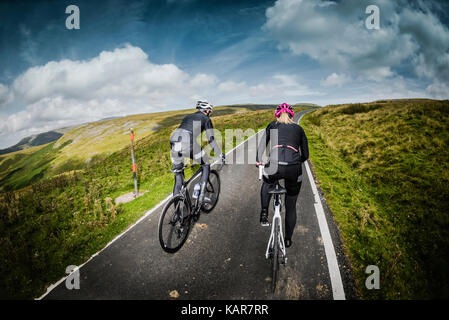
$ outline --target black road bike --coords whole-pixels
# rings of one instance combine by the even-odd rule
[[[158,227],[160,244],[163,250],[169,253],[175,253],[183,246],[187,239],[192,227],[200,218],[201,212],[210,213],[215,207],[218,201],[220,190],[220,178],[218,173],[224,164],[223,160],[216,169],[210,169],[209,178],[205,187],[205,195],[203,203],[200,203],[198,197],[190,194],[188,185],[202,173],[202,167],[200,167],[190,179],[184,182],[179,194],[171,198],[165,206],[160,217]]]

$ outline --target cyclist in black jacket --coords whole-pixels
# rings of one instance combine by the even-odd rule
[[[296,203],[302,182],[302,162],[306,161],[309,157],[308,142],[304,131],[301,126],[293,122],[294,113],[292,107],[284,103],[278,106],[275,112],[276,121],[271,122],[267,127],[258,149],[256,161],[257,166],[261,165],[261,159],[267,145],[271,142],[269,162],[266,167],[261,190],[261,204],[262,208],[260,216],[260,222],[262,226],[268,226],[268,207],[270,202],[271,196],[268,192],[274,187],[277,180],[281,179],[285,179],[285,187],[287,191],[285,198],[286,215],[285,218],[285,243],[286,247],[290,247],[292,243],[291,239],[296,222]],[[271,141],[271,130],[276,130],[277,136],[277,141]],[[270,164],[278,169],[274,172],[268,175]]]
[[[205,152],[197,142],[196,139],[203,131],[206,131],[208,141],[214,150],[215,154],[219,154],[223,160],[225,157],[217,143],[214,137],[213,126],[210,117],[210,113],[212,112],[213,106],[206,101],[198,101],[196,107],[198,111],[192,114],[187,115],[182,121],[180,125],[172,134],[170,138],[171,150],[171,157],[173,165],[173,171],[175,175],[175,182],[173,192],[173,196],[179,193],[184,181],[184,158],[192,158],[196,163],[200,163],[202,167],[201,188],[199,199],[201,204],[204,199],[204,189],[209,176],[210,168],[209,158]]]

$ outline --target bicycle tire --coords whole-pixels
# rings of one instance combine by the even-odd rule
[[[211,199],[212,201],[211,203],[203,204],[202,209],[202,211],[206,213],[210,213],[215,207],[218,201],[221,189],[221,184],[219,175],[217,171],[212,169],[209,175],[208,183],[206,185],[206,192],[205,196]]]
[[[183,246],[187,239],[190,232],[191,226],[191,209],[187,202],[181,195],[177,195],[169,200],[165,206],[160,217],[158,225],[159,241],[162,248],[165,252],[170,253],[175,253]],[[182,223],[179,219],[173,223],[174,214],[176,213],[175,203],[179,201],[183,206],[184,215]],[[171,236],[173,236],[173,231],[178,238],[179,242],[175,247],[170,245]],[[164,231],[169,228],[169,238],[164,240]],[[169,218],[169,223],[164,223],[166,218]],[[179,233],[181,230],[181,226],[182,228],[181,236]],[[180,224],[184,224],[183,226]]]
[[[275,219],[274,224],[275,222],[274,231],[274,239],[272,255],[272,292],[274,293],[276,289],[278,277],[279,269],[279,223],[278,219]]]

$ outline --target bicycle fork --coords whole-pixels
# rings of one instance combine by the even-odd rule
[[[274,247],[276,231],[275,230],[275,223],[276,219],[278,220],[278,224],[279,232],[277,233],[279,246],[283,256],[283,263],[285,264],[287,263],[287,259],[284,238],[282,229],[281,214],[280,216],[281,206],[281,201],[280,201],[277,196],[274,201],[274,215],[272,224],[271,228],[271,232],[267,247],[266,254],[266,259],[269,259],[270,251],[270,249],[273,249]]]

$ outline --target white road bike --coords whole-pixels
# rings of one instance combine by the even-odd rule
[[[281,195],[287,193],[286,189],[281,186],[277,180],[274,189],[268,192],[274,196],[273,202],[274,210],[274,214],[273,219],[271,225],[271,232],[266,251],[265,255],[266,259],[271,259],[272,265],[272,291],[275,292],[278,278],[279,268],[279,264],[281,263],[285,265],[287,262],[287,258],[284,239],[281,215],[282,206]],[[259,180],[261,180],[263,176],[264,170],[264,165],[259,165]]]

